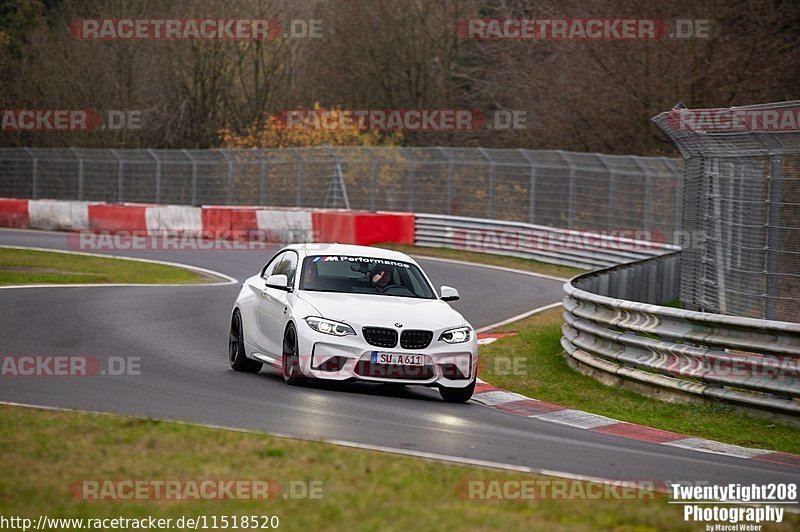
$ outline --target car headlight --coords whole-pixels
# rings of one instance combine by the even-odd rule
[[[321,333],[337,336],[355,335],[356,334],[352,327],[344,323],[339,322],[317,317],[308,317],[304,319],[308,325],[314,330]]]
[[[471,327],[461,327],[444,331],[440,336],[438,340],[451,344],[461,343],[469,341],[471,337]]]

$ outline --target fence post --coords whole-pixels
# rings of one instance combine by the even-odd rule
[[[608,156],[600,154],[598,157],[605,169],[608,177],[607,218],[606,222],[607,226],[606,229],[611,230],[617,227],[613,219],[616,209],[615,203],[616,199],[616,174],[613,169],[613,165],[606,160]]]
[[[74,147],[69,149],[78,160],[78,198],[81,202],[84,198],[84,159],[78,154],[76,149]]]
[[[191,205],[197,205],[197,183],[198,179],[197,170],[197,162],[193,156],[185,149],[180,151],[190,160],[192,166],[191,189]]]
[[[148,149],[147,151],[149,155],[153,158],[156,164],[155,189],[155,203],[160,203],[161,198],[162,174],[162,170],[161,161],[152,149]]]
[[[292,153],[296,160],[297,167],[296,172],[296,207],[302,206],[302,202],[303,196],[302,191],[304,172],[304,162],[302,156],[299,154],[297,149],[292,149]]]
[[[371,190],[370,193],[370,212],[377,212],[377,178],[378,162],[372,149],[368,148],[364,148],[369,155],[371,168],[370,179]]]
[[[536,196],[537,174],[537,167],[535,159],[530,157],[529,150],[519,149],[519,151],[529,164],[530,168],[529,195],[529,223],[535,225],[536,221]]]
[[[227,165],[226,199],[226,204],[231,206],[233,198],[233,190],[234,182],[233,175],[234,167],[233,160],[229,156],[228,151],[223,149],[219,149],[218,152],[226,159]]]
[[[446,201],[447,201],[446,211],[448,215],[452,215],[453,187],[453,164],[452,160],[446,152],[443,147],[437,147],[437,149],[444,157],[447,161],[448,171],[447,184],[446,191],[447,197]]]
[[[118,161],[118,169],[117,167],[118,178],[117,201],[119,203],[124,203],[124,159],[118,155],[117,150],[113,149],[112,148],[111,152]]]
[[[267,183],[268,160],[263,150],[259,149],[255,152],[260,161],[259,184],[259,205],[263,206],[266,205]]]
[[[32,160],[31,187],[31,193],[32,199],[37,199],[38,170],[38,157],[33,154],[29,148],[23,148],[26,152],[30,156]]]
[[[779,280],[780,270],[779,257],[781,230],[782,174],[783,159],[781,155],[770,154],[770,170],[767,184],[769,200],[767,206],[767,254],[765,268],[767,286],[765,296],[764,319],[776,319],[777,311],[777,296],[780,292]]]
[[[651,231],[651,204],[652,200],[651,196],[652,186],[652,173],[641,161],[641,157],[637,156],[630,156],[639,168],[644,173],[645,181],[643,199],[643,210],[644,230]]]
[[[557,150],[557,152],[566,163],[569,168],[569,182],[568,205],[568,213],[567,228],[574,229],[575,198],[575,189],[576,169],[572,162],[571,158],[562,150]]]
[[[407,197],[407,212],[414,212],[414,193],[416,170],[415,161],[410,156],[407,148],[401,148],[401,152],[405,155],[408,166],[407,169],[407,184],[408,188]]]
[[[495,219],[494,197],[494,193],[496,174],[496,163],[489,155],[487,151],[483,148],[478,148],[481,154],[490,164],[488,190],[488,219]]]

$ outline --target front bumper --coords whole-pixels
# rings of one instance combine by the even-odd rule
[[[477,344],[474,334],[470,341],[459,344],[449,344],[435,339],[426,349],[416,350],[407,350],[399,346],[385,349],[369,345],[362,338],[351,335],[339,338],[322,334],[305,327],[305,338],[300,339],[301,359],[300,363],[302,372],[309,377],[336,381],[355,380],[370,382],[413,384],[433,386],[438,385],[453,388],[467,387],[477,374]],[[386,353],[396,353],[406,355],[423,355],[424,366],[383,365],[374,363],[372,356],[373,352]],[[301,354],[309,353],[308,357]]]

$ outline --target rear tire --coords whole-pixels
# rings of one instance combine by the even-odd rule
[[[240,314],[236,309],[231,321],[231,327],[229,339],[229,359],[230,367],[236,371],[251,373],[258,373],[262,368],[262,363],[250,359],[246,357],[242,322]]]
[[[441,396],[444,401],[454,403],[464,403],[470,400],[474,392],[476,382],[474,379],[467,387],[461,388],[450,388],[442,386],[439,387],[439,391]]]
[[[284,380],[287,384],[294,385],[301,384],[306,380],[300,371],[300,361],[296,330],[293,324],[290,323],[285,332],[283,343],[282,370]]]

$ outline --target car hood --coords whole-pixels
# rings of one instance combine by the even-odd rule
[[[364,294],[333,293],[300,291],[297,296],[316,308],[322,317],[347,323],[358,327],[371,326],[396,327],[395,323],[401,323],[404,329],[443,329],[467,324],[463,317],[445,302],[437,299],[420,299]]]

